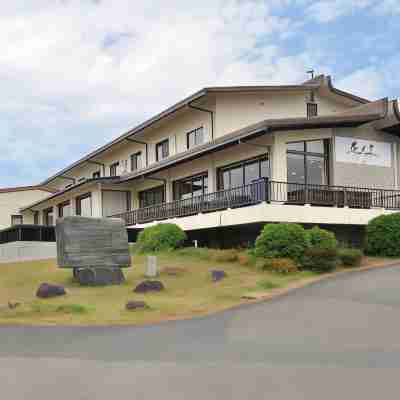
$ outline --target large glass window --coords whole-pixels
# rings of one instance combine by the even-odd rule
[[[11,225],[22,225],[23,223],[23,216],[21,215],[12,215],[11,218]]]
[[[197,176],[190,177],[174,182],[174,200],[186,199],[189,198],[206,194],[208,190],[208,175],[209,174],[205,173]]]
[[[157,144],[156,145],[156,161],[160,161],[163,159],[168,157],[169,155],[169,140],[167,139]]]
[[[204,129],[205,128],[202,127],[195,129],[187,133],[187,148],[189,149],[195,146],[202,144],[204,141]]]
[[[287,182],[292,183],[313,184],[320,185],[329,184],[329,179],[328,168],[329,140],[316,140],[312,141],[287,143]]]
[[[165,200],[165,190],[164,186],[159,186],[154,188],[146,190],[139,192],[139,202],[140,208],[146,207],[163,203]]]
[[[263,156],[264,157],[239,162],[219,169],[218,172],[218,189],[223,190],[250,184],[257,179],[270,177],[269,157]]]
[[[92,215],[92,202],[91,193],[88,193],[81,196],[77,197],[76,202],[76,214],[80,216],[89,217],[93,216]]]

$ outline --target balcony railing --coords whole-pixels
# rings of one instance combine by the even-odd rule
[[[53,242],[56,240],[55,235],[55,230],[53,226],[29,225],[16,225],[0,231],[0,244],[19,241],[32,241]]]
[[[266,179],[260,179],[250,184],[230,189],[166,203],[163,203],[110,216],[116,218],[122,218],[128,226],[172,218],[181,217],[210,212],[253,205],[263,202],[278,202],[282,204],[297,205],[304,205],[346,207],[362,209],[381,208],[396,210],[400,210],[400,191],[394,190],[352,187],[304,184],[273,181]]]

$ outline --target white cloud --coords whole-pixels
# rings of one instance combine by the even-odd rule
[[[0,78],[2,83],[1,122],[2,156],[0,166],[6,162],[15,173],[0,173],[0,185],[21,183],[34,183],[81,156],[83,152],[92,149],[202,87],[210,85],[238,84],[293,83],[306,79],[305,71],[312,66],[321,72],[331,72],[324,62],[324,55],[328,49],[314,48],[287,53],[281,39],[289,38],[296,39],[305,21],[284,16],[285,7],[300,1],[312,11],[313,17],[321,21],[331,20],[352,11],[346,4],[351,1],[319,1],[312,4],[307,0],[204,0],[200,2],[181,0],[143,2],[136,0],[37,0],[30,2],[16,0],[2,4],[0,46]],[[342,82],[357,90],[357,76]],[[368,0],[362,0],[358,5],[367,4]],[[378,89],[371,85],[371,93]]]

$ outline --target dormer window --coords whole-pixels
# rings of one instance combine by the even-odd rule
[[[307,118],[310,118],[318,116],[318,104],[314,102],[308,102],[307,105]]]

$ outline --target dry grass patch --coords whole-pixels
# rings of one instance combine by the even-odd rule
[[[165,290],[157,293],[137,294],[133,292],[133,288],[144,279],[146,255],[133,255],[133,268],[124,270],[127,282],[119,286],[97,287],[81,287],[72,280],[72,271],[57,268],[55,260],[28,262],[0,265],[0,324],[53,325],[85,325],[138,324],[151,323],[169,319],[179,319],[202,315],[229,308],[246,301],[241,298],[246,293],[260,291],[268,292],[287,287],[297,282],[315,278],[316,274],[309,272],[298,272],[284,275],[268,271],[262,271],[240,259],[241,252],[236,251],[235,261],[222,261],[231,259],[233,252],[221,258],[219,253],[217,262],[206,249],[183,249],[177,251],[159,254],[158,263],[161,273],[158,279],[164,284]],[[34,296],[38,287],[43,282],[53,283],[63,285],[68,293],[64,296],[50,299],[38,299]],[[145,301],[150,308],[131,311],[125,310],[125,304],[131,300]],[[210,269],[223,269],[228,277],[218,282],[211,282]],[[167,269],[184,272],[177,275],[165,273]],[[21,303],[16,308],[9,308],[9,304]]]

